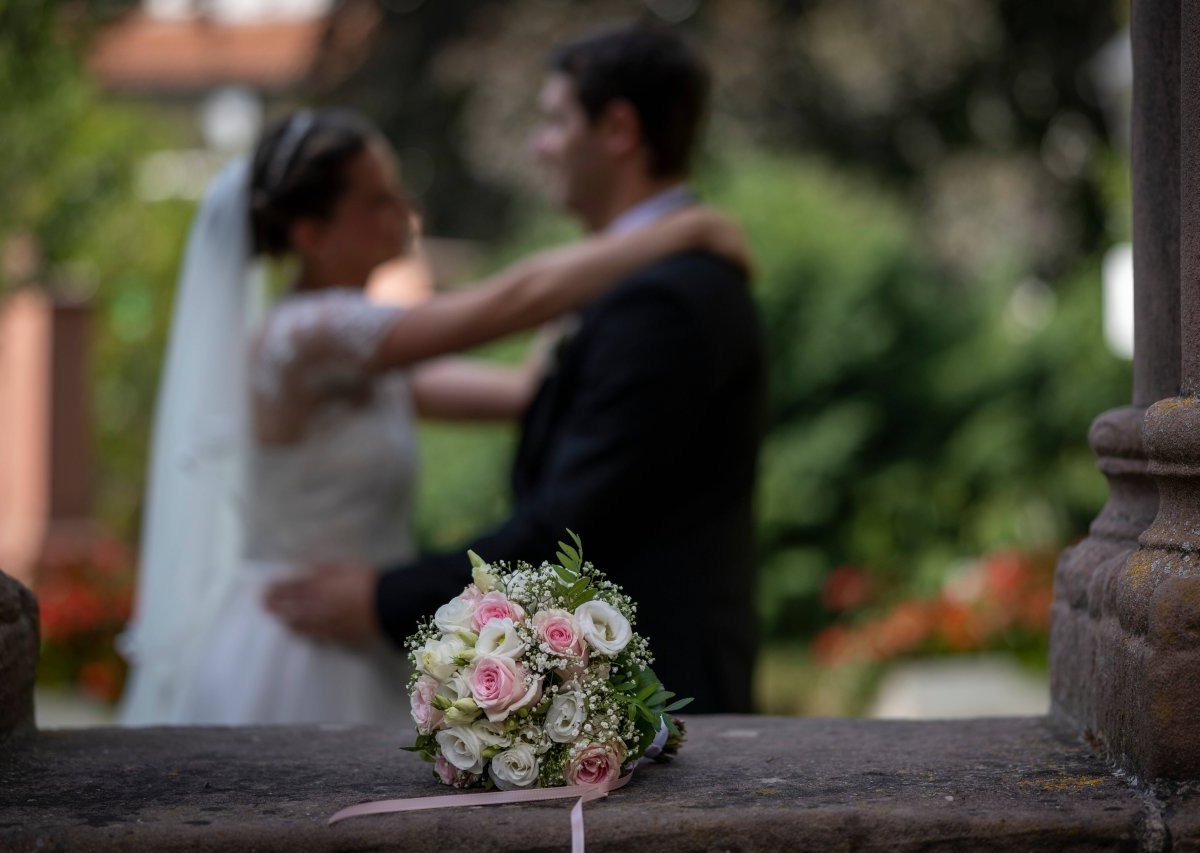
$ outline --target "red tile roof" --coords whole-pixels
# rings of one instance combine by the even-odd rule
[[[222,85],[240,84],[270,91],[289,89],[306,81],[329,40],[326,35],[333,23],[333,16],[309,20],[231,25],[205,20],[162,20],[135,11],[99,34],[88,59],[90,69],[104,87],[113,90],[150,93],[199,91]],[[365,49],[361,38],[373,28],[377,17],[365,22],[361,14],[337,29],[360,36],[353,48]],[[334,48],[345,49],[345,32],[335,32]]]

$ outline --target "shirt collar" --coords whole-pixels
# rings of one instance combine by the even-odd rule
[[[612,234],[621,234],[641,229],[679,208],[693,204],[697,201],[696,193],[685,184],[679,184],[655,195],[626,210],[609,224],[604,232]]]

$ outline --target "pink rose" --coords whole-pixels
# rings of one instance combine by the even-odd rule
[[[506,657],[484,655],[476,659],[465,672],[468,686],[475,701],[491,722],[504,721],[513,712],[536,704],[541,700],[542,678],[534,676],[530,685],[526,683],[528,672],[524,666]]]
[[[565,780],[568,785],[596,785],[609,783],[617,779],[622,761],[626,751],[623,744],[612,741],[608,743],[592,743],[580,751],[570,762],[565,772]]]
[[[443,712],[434,707],[432,703],[433,697],[437,694],[440,684],[433,678],[427,675],[422,675],[417,681],[410,699],[412,717],[417,725],[418,731],[422,734],[429,734],[441,724],[444,716]]]
[[[477,634],[490,619],[498,619],[511,618],[515,624],[525,620],[525,612],[520,605],[510,601],[500,592],[490,592],[483,596],[479,602],[472,618],[474,630]]]
[[[476,605],[483,599],[483,592],[473,583],[466,586],[463,592],[459,597]]]
[[[582,659],[587,648],[579,624],[567,610],[552,609],[537,612],[532,620],[539,636],[553,654],[574,659]]]
[[[439,751],[435,763],[435,773],[442,783],[453,787],[464,788],[472,784],[478,777],[474,774],[463,771],[453,765]]]

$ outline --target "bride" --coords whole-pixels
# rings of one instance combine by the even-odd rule
[[[211,186],[193,226],[181,275],[155,425],[135,616],[122,645],[133,666],[119,717],[125,724],[401,723],[407,703],[405,663],[389,646],[353,650],[296,636],[261,608],[262,591],[269,582],[313,563],[397,564],[415,555],[411,519],[416,463],[413,421],[422,400],[447,399],[447,394],[415,394],[410,367],[425,359],[477,345],[578,309],[642,265],[684,249],[703,247],[741,261],[744,255],[735,227],[700,207],[674,215],[651,228],[620,236],[599,236],[535,256],[469,289],[441,295],[408,310],[371,303],[361,289],[375,267],[410,250],[412,211],[399,187],[393,155],[380,135],[360,117],[343,111],[303,111],[268,128],[251,158],[231,165]],[[252,260],[259,256],[294,257],[297,271],[291,289],[263,315],[263,281]],[[449,390],[458,410],[470,404],[468,387]]]

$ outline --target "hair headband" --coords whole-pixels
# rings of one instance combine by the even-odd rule
[[[315,123],[315,117],[312,111],[307,109],[294,113],[267,168],[267,187],[278,187],[304,140]]]

